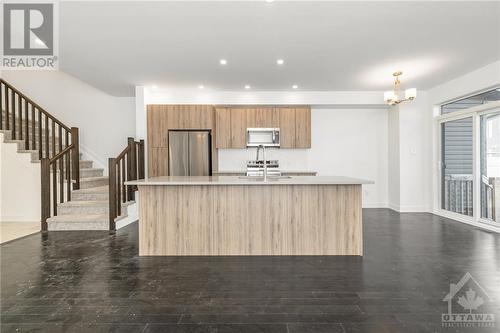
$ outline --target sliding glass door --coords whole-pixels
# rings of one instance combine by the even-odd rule
[[[486,114],[480,116],[480,184],[481,206],[481,218],[494,222],[500,223],[500,111]]]
[[[441,185],[441,208],[448,211],[469,216],[473,216],[473,201],[474,186],[473,167],[474,163],[473,148],[473,117],[466,118],[448,121],[441,124],[441,150],[442,154],[441,159],[442,163]]]
[[[500,86],[490,90],[445,104],[440,106],[441,114],[437,117],[440,140],[440,166],[439,213],[443,215],[474,224],[479,222],[500,227]]]

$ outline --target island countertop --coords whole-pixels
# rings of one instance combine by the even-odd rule
[[[139,180],[125,182],[126,185],[149,186],[176,186],[183,185],[187,186],[200,185],[211,185],[215,186],[222,185],[351,185],[374,184],[372,181],[362,179],[339,176],[292,176],[284,178],[275,178],[269,177],[265,182],[261,179],[252,179],[234,176],[162,176],[160,177],[151,177]]]

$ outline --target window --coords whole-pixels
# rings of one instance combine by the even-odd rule
[[[488,113],[490,114],[481,115],[480,120],[480,183],[481,205],[481,217],[494,222],[500,222],[500,112]]]
[[[441,114],[447,114],[458,111],[470,108],[476,106],[485,104],[494,101],[500,100],[500,87],[495,88],[495,89],[479,94],[462,99],[447,104],[441,105]]]
[[[441,183],[442,182],[441,208],[453,212],[469,216],[473,216],[473,187],[474,183],[473,178],[473,165],[474,161],[473,154],[473,117],[443,122],[441,126],[442,144],[442,169]]]

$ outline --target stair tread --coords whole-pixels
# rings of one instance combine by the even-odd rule
[[[84,178],[80,179],[80,182],[84,181],[88,181],[101,180],[108,179],[108,176],[101,176],[97,177],[92,177]]]
[[[59,208],[61,206],[71,207],[80,206],[103,206],[107,207],[108,205],[108,200],[73,200],[71,201],[70,201],[58,204]],[[134,203],[134,201],[126,201],[128,202],[122,203],[122,206],[126,206],[130,205]]]
[[[101,168],[80,168],[80,171],[102,171],[105,169]]]
[[[47,222],[65,222],[69,220],[73,222],[105,222],[109,221],[109,215],[107,214],[67,214],[63,215],[59,215],[51,217],[47,219]]]
[[[63,206],[67,207],[84,206],[103,206],[107,207],[109,204],[107,200],[99,200],[101,201],[93,200],[79,200],[77,201],[74,200],[70,201],[58,204],[59,207]]]
[[[83,189],[79,189],[72,192],[74,193],[91,194],[108,193],[109,191],[109,186],[98,186],[100,187],[95,187]]]
[[[21,153],[38,153],[38,150],[30,150],[22,149],[18,149],[18,152]]]

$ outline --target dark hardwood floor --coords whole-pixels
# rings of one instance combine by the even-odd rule
[[[52,232],[30,236],[1,246],[1,332],[271,332],[275,333],[340,332],[500,332],[500,235],[481,230],[429,214],[417,213],[399,214],[387,209],[364,209],[364,257],[138,257],[137,223],[120,230],[114,236],[104,232]],[[469,271],[492,299],[483,296],[481,311],[496,314],[495,328],[442,328],[441,317],[449,309],[443,299],[449,291],[451,283],[456,283]]]

